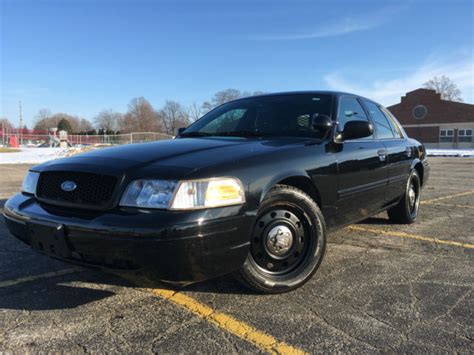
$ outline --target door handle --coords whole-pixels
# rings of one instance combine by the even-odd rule
[[[377,153],[379,157],[380,161],[385,161],[388,153],[389,152],[385,149],[379,149]]]

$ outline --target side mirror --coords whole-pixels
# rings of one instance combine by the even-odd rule
[[[322,133],[321,137],[322,136],[324,136],[330,131],[334,124],[332,120],[328,115],[316,113],[313,117],[311,123],[311,129],[316,132]]]
[[[345,124],[343,132],[341,134],[341,139],[344,140],[363,138],[371,136],[373,133],[373,127],[371,123],[367,121],[350,121]]]
[[[178,128],[177,131],[176,135],[177,137],[181,135],[184,131],[186,128],[187,127],[180,127],[182,128]]]

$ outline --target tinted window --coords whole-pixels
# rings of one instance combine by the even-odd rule
[[[201,133],[207,135],[239,135],[243,133],[259,133],[263,135],[308,137],[321,138],[327,134],[313,129],[311,123],[312,118],[317,114],[331,115],[332,96],[315,94],[298,94],[296,95],[273,95],[248,98],[227,103],[210,112],[197,121],[183,132],[182,136],[197,134]]]
[[[356,120],[369,121],[362,107],[357,99],[353,97],[342,97],[340,100],[338,112],[339,131],[343,131],[346,123],[350,121]]]
[[[243,108],[238,108],[231,110],[227,111],[218,116],[208,124],[202,128],[202,132],[209,133],[218,132],[216,133],[234,130],[240,119],[243,117],[247,110]]]
[[[387,118],[379,108],[376,104],[368,101],[364,101],[371,117],[375,126],[375,130],[377,135],[377,138],[384,139],[390,138],[394,138],[395,136],[394,132],[392,131],[392,127]]]
[[[392,129],[396,134],[397,137],[404,138],[404,132],[400,126],[399,122],[396,119],[391,112],[387,109],[383,107],[380,107],[383,112],[390,122],[392,127]]]

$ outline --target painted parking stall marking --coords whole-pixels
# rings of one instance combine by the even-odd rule
[[[176,291],[159,288],[145,288],[146,291],[186,309],[197,316],[238,337],[251,343],[267,353],[276,354],[307,354],[303,350],[292,346],[284,342],[278,340],[274,337],[244,322],[240,321],[233,317],[224,313],[218,311],[206,305],[191,297]],[[128,280],[136,284],[136,279],[127,277]]]
[[[474,244],[458,242],[454,241],[446,240],[430,237],[413,234],[403,232],[380,230],[382,229],[371,228],[356,226],[349,226],[348,229],[356,231],[360,231],[372,233],[377,234],[381,234],[387,236],[411,239],[439,244],[465,248],[468,249],[474,249]]]
[[[83,270],[79,268],[69,268],[67,269],[40,274],[35,275],[31,275],[15,279],[9,280],[0,281],[0,288],[13,286],[24,283],[58,276],[61,276],[77,272]]]
[[[215,310],[191,297],[176,291],[159,288],[146,288],[145,290],[153,294],[174,304],[184,308],[197,316],[238,337],[256,346],[263,351],[274,354],[306,354],[306,352],[276,339],[276,338],[244,322],[240,321],[229,315]],[[8,280],[0,281],[0,289],[26,283],[70,274],[84,270],[80,268],[70,268],[66,269]],[[137,279],[128,277],[123,277],[128,280],[137,285]],[[119,273],[113,273],[122,277],[124,276]]]
[[[460,193],[449,195],[436,198],[423,201],[421,201],[421,204],[428,204],[439,201],[456,197],[466,196],[469,195],[474,194],[474,190],[470,190],[468,191],[467,191]]]
[[[433,205],[438,206],[451,207],[463,209],[474,209],[474,206],[468,205],[449,204],[443,203],[431,202],[425,203],[427,205]]]

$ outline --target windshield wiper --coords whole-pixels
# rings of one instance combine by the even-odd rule
[[[269,136],[272,134],[258,131],[228,131],[226,132],[219,132],[212,135],[217,136],[226,136],[245,137],[260,137]]]

